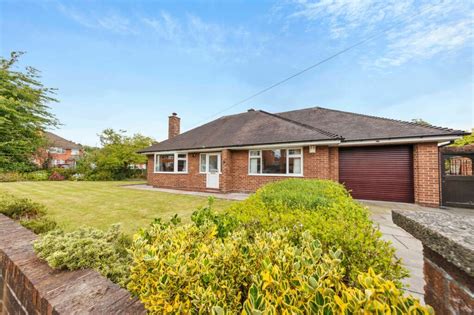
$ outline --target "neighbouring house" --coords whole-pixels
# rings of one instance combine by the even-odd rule
[[[49,168],[53,167],[68,168],[76,168],[76,163],[83,155],[83,149],[81,145],[71,141],[63,138],[53,133],[49,132],[45,132],[44,135],[46,139],[46,147],[40,150],[40,151],[35,159],[35,163],[41,166]]]
[[[290,177],[328,179],[344,183],[355,198],[362,199],[416,203],[429,206],[438,206],[440,202],[440,185],[438,144],[453,141],[466,133],[461,131],[323,108],[316,107],[306,109],[275,113],[252,109],[240,114],[225,116],[184,133],[180,134],[180,119],[175,112],[169,118],[169,132],[167,140],[139,151],[148,156],[147,178],[148,184],[157,187],[201,191],[238,192],[252,192],[266,183]]]

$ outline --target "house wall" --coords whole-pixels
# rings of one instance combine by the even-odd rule
[[[438,145],[435,141],[434,143],[421,143],[413,145],[413,156],[414,178],[414,187],[415,203],[426,206],[433,207],[438,207],[440,201],[439,196],[440,192],[439,169],[439,160]]]
[[[413,149],[414,185],[415,202],[424,206],[439,207],[439,180],[438,147],[436,143],[415,144]],[[221,165],[220,192],[253,192],[266,183],[291,178],[302,178],[298,176],[282,176],[248,175],[248,150],[226,150],[221,151]],[[157,187],[201,191],[209,191],[206,187],[206,175],[199,173],[199,153],[188,153],[188,174],[154,174],[153,155],[149,156],[147,169],[148,175],[148,184]],[[309,147],[303,147],[303,170],[304,178],[339,180],[339,149],[336,147],[318,146],[314,154],[309,153]]]

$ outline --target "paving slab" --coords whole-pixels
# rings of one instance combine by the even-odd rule
[[[129,189],[133,189],[142,190],[162,192],[177,194],[188,195],[207,197],[211,196],[215,198],[229,200],[244,200],[251,194],[243,193],[227,193],[209,192],[205,192],[189,191],[173,189],[159,188],[144,184],[135,184],[133,185],[125,185],[120,187]]]

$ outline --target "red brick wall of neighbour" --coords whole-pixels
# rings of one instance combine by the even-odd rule
[[[415,144],[413,148],[413,156],[414,178],[415,202],[422,205],[433,207],[439,207],[439,176],[438,147],[437,143],[421,143],[419,144]]]
[[[221,152],[221,165],[220,190],[223,192],[253,192],[263,185],[269,182],[290,178],[292,176],[270,176],[248,175],[248,150],[230,150],[226,149]],[[206,176],[203,174],[199,174],[199,153],[188,153],[188,174],[172,174],[154,173],[154,155],[148,156],[148,184],[156,187],[176,189],[206,191]],[[330,179],[337,180],[338,174],[338,148],[316,147],[316,153],[309,153],[309,147],[303,148],[303,166],[304,178],[309,178]],[[331,159],[336,159],[336,161],[331,161]]]

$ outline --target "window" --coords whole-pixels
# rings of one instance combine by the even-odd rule
[[[272,150],[249,150],[249,174],[295,175],[302,175],[302,149],[276,149]]]
[[[71,149],[71,155],[79,155],[79,150],[77,149]]]
[[[187,154],[175,153],[168,153],[166,154],[155,154],[155,172],[178,173],[187,173]]]
[[[221,169],[221,164],[220,153],[201,153],[200,156],[200,173],[220,173]]]
[[[65,153],[65,149],[58,147],[50,147],[49,150],[50,153],[57,153],[61,154]]]

